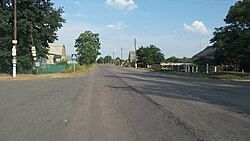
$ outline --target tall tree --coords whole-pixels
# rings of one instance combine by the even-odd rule
[[[17,41],[18,39],[17,50],[18,70],[30,69],[33,63],[31,52],[31,47],[33,44],[36,48],[38,57],[45,57],[48,52],[48,43],[54,42],[57,38],[56,31],[63,26],[61,25],[66,21],[60,16],[64,12],[60,6],[58,9],[53,7],[54,4],[49,0],[17,0]],[[0,43],[0,71],[9,71],[11,64],[11,50],[12,46],[11,41],[13,38],[13,7],[12,0],[1,0],[0,9],[0,36],[1,34]]]
[[[154,45],[149,45],[151,46],[143,47],[143,46],[138,49],[136,53],[138,58],[138,63],[141,63],[145,68],[148,65],[156,64],[162,62],[160,61],[164,61],[164,55],[159,48]]]
[[[86,64],[91,64],[95,62],[97,58],[98,55],[100,55],[99,50],[101,45],[99,41],[99,34],[92,33],[91,31],[85,31],[85,32],[80,34],[80,36],[76,39],[75,43],[75,47],[79,57],[79,62],[81,65]]]
[[[11,17],[12,15],[11,10],[12,10],[11,6],[11,2],[6,0],[1,0],[0,3],[0,72],[10,72],[11,62],[11,49],[12,31],[13,31],[11,27],[12,23]]]
[[[221,64],[228,65],[236,67],[250,71],[250,38],[250,0],[245,0],[241,1],[238,1],[235,5],[231,7],[225,19],[223,20],[226,22],[226,26],[218,28],[217,27],[215,33],[214,31],[214,36],[211,40],[211,43],[213,43],[213,47],[216,47],[216,58],[217,64]]]

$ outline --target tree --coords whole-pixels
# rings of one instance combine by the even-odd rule
[[[79,61],[80,65],[87,64],[91,64],[95,62],[97,58],[98,55],[100,55],[99,50],[101,45],[99,41],[99,34],[95,34],[90,31],[85,31],[85,32],[80,34],[80,35],[77,40],[76,38],[75,45],[75,47],[78,55],[79,57]]]
[[[102,64],[104,63],[104,59],[105,58],[101,57],[99,59],[98,57],[97,63]]]
[[[118,57],[117,56],[114,60],[114,65],[117,66],[121,64],[122,60]]]
[[[108,55],[104,57],[104,63],[110,63],[108,64],[112,63],[112,57],[109,55]]]
[[[236,68],[245,69],[246,71],[250,71],[250,37],[250,1],[248,0],[244,0],[242,1],[238,1],[235,5],[231,7],[225,19],[223,20],[225,21],[227,25],[223,27],[218,28],[217,27],[215,33],[214,31],[214,36],[211,40],[211,42],[216,49],[216,54],[215,58],[217,64],[222,64],[226,65],[233,66]]]
[[[142,64],[145,68],[148,65],[156,64],[159,63],[164,60],[164,55],[159,48],[153,45],[149,45],[151,46],[143,47],[143,46],[138,49],[136,53],[138,58],[138,63]]]
[[[48,47],[49,47],[48,43],[54,42],[57,38],[56,31],[63,26],[61,25],[66,21],[60,16],[64,12],[61,7],[57,9],[53,7],[54,4],[49,0],[17,0],[17,38],[18,42],[17,47],[17,54],[18,68],[17,66],[18,71],[23,70],[27,70],[31,68],[33,64],[33,58],[31,54],[31,47],[33,44],[36,48],[38,58],[44,58],[48,52]],[[12,45],[11,41],[13,38],[13,5],[11,0],[0,0],[0,37],[1,35],[0,42],[0,72],[10,72],[11,65],[11,51]]]
[[[183,59],[181,58],[176,58],[175,56],[171,56],[173,57],[169,57],[169,58],[165,60],[172,63],[182,63],[183,61]]]

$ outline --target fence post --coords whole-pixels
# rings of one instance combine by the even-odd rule
[[[185,63],[185,73],[187,73],[187,65]]]
[[[242,69],[242,74],[244,74],[244,69]]]
[[[209,64],[207,62],[206,67],[206,74],[209,74]]]

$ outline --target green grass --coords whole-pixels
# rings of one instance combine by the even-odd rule
[[[93,66],[91,65],[81,65],[83,66],[77,65],[76,68],[76,73],[84,73],[85,72]],[[70,67],[61,73],[74,73],[74,69],[72,65],[71,67]]]

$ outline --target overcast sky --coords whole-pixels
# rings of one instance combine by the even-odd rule
[[[120,48],[123,47],[124,58],[127,58],[129,50],[134,50],[133,43],[133,38],[136,38],[138,43],[138,47],[153,44],[159,47],[165,55],[167,57],[173,56],[182,57],[191,57],[195,54],[209,45],[209,41],[212,37],[215,27],[219,27],[224,25],[224,19],[231,5],[232,5],[238,0],[154,0],[51,0],[55,3],[55,7],[62,6],[65,12],[62,16],[67,20],[63,27],[58,32],[59,42],[66,45],[68,55],[69,55],[75,52],[74,43],[79,34],[87,30],[100,34],[101,50],[102,56],[111,55],[114,50],[116,56],[120,56]]]

